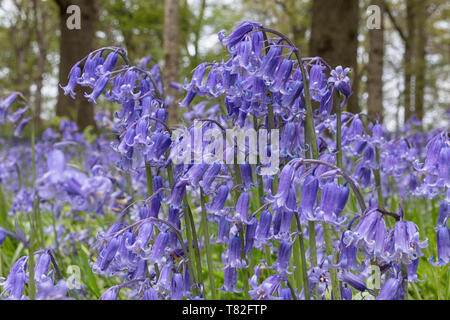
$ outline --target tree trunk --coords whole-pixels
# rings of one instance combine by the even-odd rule
[[[360,108],[358,104],[358,79],[357,56],[358,41],[357,37],[358,33],[359,9],[357,0],[336,0],[332,1],[326,0],[314,0],[312,7],[312,22],[310,44],[310,56],[319,56],[323,58],[333,67],[340,65],[344,67],[351,67],[352,71],[351,75],[352,81],[352,95],[348,102],[347,110],[354,113],[360,112]]]
[[[426,7],[426,3],[422,0],[416,0],[415,8],[416,10],[416,35],[415,58],[415,97],[414,101],[415,111],[416,116],[422,121],[424,114],[424,100],[425,76],[426,62],[425,57],[426,51],[425,51],[427,40],[425,30],[426,16],[427,18]]]
[[[34,113],[35,121],[35,127],[38,133],[41,125],[42,95],[43,81],[43,76],[45,72],[45,68],[47,51],[47,44],[45,40],[47,10],[47,8],[44,8],[44,4],[40,1],[36,0],[33,0],[33,5],[35,28],[37,43],[39,52],[38,59],[36,82],[35,107]]]
[[[60,9],[60,32],[61,30],[60,48],[59,82],[63,85],[67,84],[70,71],[73,65],[93,50],[93,42],[99,17],[96,1],[92,0],[80,0],[75,2],[67,0],[55,0]],[[94,115],[94,105],[88,102],[84,97],[85,88],[77,87],[76,91],[77,97],[74,101],[70,96],[64,96],[63,91],[59,90],[56,112],[57,116],[66,116],[72,120],[76,120],[77,124],[81,130],[90,125],[95,126]],[[71,16],[67,12],[67,7],[74,3],[80,7],[81,15],[81,29],[71,29],[67,28],[66,21]]]
[[[405,40],[404,63],[404,104],[405,110],[404,119],[405,123],[407,122],[413,113],[412,96],[412,81],[414,53],[413,51],[414,47],[415,14],[414,5],[414,0],[406,0],[407,24],[407,34]]]
[[[163,76],[165,87],[165,92],[167,95],[176,96],[177,92],[172,88],[170,86],[170,82],[179,82],[179,6],[179,0],[165,0],[164,38],[163,39],[165,58],[165,62]],[[173,102],[168,108],[168,122],[171,126],[178,122],[178,106]]]
[[[367,105],[369,118],[374,119],[379,119],[381,123],[383,120],[383,84],[382,80],[383,70],[384,42],[383,32],[384,34],[384,24],[383,20],[384,14],[384,0],[376,0],[371,2],[380,7],[381,23],[381,29],[373,29],[369,30],[369,57],[367,81],[368,98]]]

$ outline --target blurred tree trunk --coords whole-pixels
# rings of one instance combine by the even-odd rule
[[[33,15],[31,6],[25,1],[14,1],[13,3],[18,13],[16,17],[14,17],[8,30],[8,39],[11,44],[15,58],[14,72],[12,78],[12,80],[15,90],[22,92],[28,100],[30,97],[30,78],[26,71],[27,60],[33,52],[31,46],[33,31]]]
[[[384,14],[384,0],[375,0],[371,3],[380,7],[381,23],[381,29],[373,29],[369,30],[369,59],[367,77],[367,82],[368,98],[367,105],[369,118],[374,119],[380,118],[379,119],[381,123],[383,120],[383,84],[382,80],[383,70],[384,44],[384,24],[383,20]]]
[[[179,81],[179,13],[179,0],[165,0],[164,36],[163,38],[165,61],[163,75],[164,85],[165,83],[165,91],[166,95],[170,95],[175,97],[177,93],[176,90],[170,87],[170,83]],[[168,108],[168,122],[170,126],[178,123],[178,106],[173,102]]]
[[[323,58],[333,67],[340,65],[344,67],[351,67],[352,71],[350,75],[352,82],[352,93],[347,106],[347,110],[354,113],[360,112],[360,108],[358,104],[358,75],[357,60],[359,9],[357,0],[337,0],[333,1],[325,0],[314,0],[312,7],[312,20],[309,56],[319,56]]]
[[[406,0],[407,28],[407,32],[405,40],[404,63],[404,104],[405,108],[404,121],[405,123],[410,118],[413,113],[412,96],[412,87],[413,65],[414,57],[415,19],[415,15],[414,2],[417,0]]]
[[[77,1],[63,0],[55,0],[60,9],[60,53],[59,82],[63,85],[67,84],[70,71],[73,65],[92,51],[93,42],[99,18],[97,3],[95,0],[81,0]],[[88,102],[83,96],[86,89],[76,88],[77,99],[73,100],[70,96],[64,96],[63,91],[59,89],[56,110],[57,116],[66,116],[73,120],[76,120],[77,124],[81,130],[90,125],[95,126],[94,115],[94,105]],[[81,15],[81,29],[69,29],[66,24],[67,19],[71,16],[67,12],[67,8],[74,3],[80,7]]]
[[[418,118],[422,121],[424,114],[424,99],[425,77],[426,62],[425,57],[426,51],[425,51],[427,40],[425,29],[426,20],[427,16],[426,7],[425,1],[421,0],[416,0],[415,8],[416,10],[416,35],[415,58],[415,94],[414,99],[415,113]]]
[[[36,82],[35,105],[35,109],[34,113],[35,119],[35,126],[37,131],[39,132],[41,121],[42,99],[43,77],[45,72],[45,68],[47,52],[47,45],[45,37],[46,27],[46,20],[48,12],[47,8],[43,2],[37,0],[33,0],[34,22],[35,31],[39,54],[38,55],[38,60]]]

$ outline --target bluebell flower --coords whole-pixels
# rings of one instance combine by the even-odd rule
[[[110,75],[109,74],[105,74],[100,78],[96,81],[93,91],[89,94],[85,93],[85,97],[88,98],[89,103],[90,102],[94,102],[94,104],[97,104],[97,100],[98,98],[103,92],[108,84],[110,79]]]
[[[267,241],[271,238],[271,229],[272,215],[269,210],[264,210],[260,215],[260,219],[255,233],[256,247],[260,248],[261,246],[265,245]]]
[[[239,165],[241,175],[245,190],[246,189],[250,189],[254,187],[254,183],[253,179],[252,168],[250,164],[246,163],[244,164]]]
[[[438,261],[437,263],[431,262],[434,266],[440,266],[447,265],[450,261],[450,230],[447,226],[443,225],[442,225],[438,227],[437,232],[437,251]]]
[[[352,300],[352,292],[351,288],[349,288],[345,283],[344,285],[340,287],[340,292],[342,300]]]
[[[279,273],[287,273],[289,267],[289,263],[290,257],[292,250],[292,242],[284,241],[282,241],[279,248],[278,253],[277,259],[274,265],[274,269]]]
[[[398,277],[389,277],[381,287],[381,288],[377,297],[376,296],[376,300],[397,300],[399,293],[402,289],[402,280]]]
[[[36,261],[34,273],[34,278],[37,283],[44,280],[48,277],[47,274],[48,274],[51,261],[51,257],[47,251],[44,251],[44,252],[40,254]]]
[[[261,284],[254,287],[248,292],[253,300],[279,300],[274,294],[276,290],[280,287],[282,281],[285,281],[285,275],[276,274],[270,276],[264,280]]]
[[[213,233],[211,236],[211,242],[214,243],[221,243],[225,244],[229,243],[230,232],[231,228],[231,224],[228,217],[225,215],[221,215],[218,224],[217,239],[213,239],[216,237]]]
[[[219,33],[219,38],[221,42],[224,46],[227,46],[230,52],[234,52],[234,48],[236,44],[240,42],[246,35],[255,29],[262,26],[260,23],[248,21],[244,21],[232,31],[229,35],[225,37],[223,36],[223,32]]]
[[[207,211],[210,213],[217,213],[223,210],[225,204],[229,194],[229,188],[224,184],[218,188],[217,192],[212,201],[206,205]]]
[[[250,255],[254,246],[256,230],[258,225],[258,221],[255,217],[251,217],[248,222],[246,229],[245,240],[244,251],[246,255]]]
[[[243,290],[238,290],[237,284],[238,280],[238,273],[237,268],[229,267],[225,267],[224,270],[224,283],[222,287],[219,289],[227,292],[231,292],[238,293],[242,291]]]
[[[320,102],[322,98],[326,93],[327,92],[326,87],[326,83],[324,80],[324,74],[322,71],[326,68],[322,66],[317,64],[312,66],[310,70],[309,83],[309,88],[311,95],[311,97],[315,100]]]
[[[155,241],[151,249],[151,251],[148,257],[149,262],[152,263],[159,263],[161,262],[166,249],[168,247],[169,243],[169,233],[167,232],[160,232],[157,236]]]
[[[416,224],[410,221],[405,221],[401,220],[396,222],[392,236],[391,234],[391,239],[392,245],[390,245],[386,254],[386,258],[390,261],[400,263],[410,264],[414,260],[418,258],[423,255],[421,249],[428,246],[428,238],[421,242],[419,239],[419,235],[418,228]]]
[[[120,292],[120,286],[114,286],[112,287],[111,287],[104,292],[100,298],[100,300],[117,300],[119,292]]]
[[[171,299],[174,300],[182,300],[182,299],[184,295],[184,282],[183,277],[181,273],[173,273],[172,277],[171,286]]]
[[[225,267],[240,268],[246,268],[247,266],[247,262],[243,259],[241,257],[241,250],[242,246],[241,243],[241,239],[237,234],[230,239],[229,246],[227,254],[228,254],[227,263]]]
[[[22,300],[26,281],[27,274],[26,276],[26,270],[27,266],[28,256],[23,256],[16,261],[11,268],[8,276],[4,282],[0,283],[0,285],[4,288],[0,296],[3,296],[13,300]]]
[[[344,272],[342,276],[343,281],[351,286],[357,290],[362,292],[366,290],[367,288],[365,283],[363,279],[362,279],[358,276],[352,273],[348,272]]]
[[[347,98],[349,97],[351,93],[351,89],[350,80],[348,76],[347,75],[351,69],[346,67],[344,70],[342,66],[339,66],[335,69],[330,72],[331,76],[328,80],[328,82],[334,85],[335,89],[336,89]],[[342,108],[343,104],[341,104]]]
[[[63,87],[64,86],[59,85],[63,90],[64,91],[64,95],[66,95],[70,94],[70,96],[74,99],[75,99],[76,95],[75,91],[74,91],[79,79],[81,74],[81,70],[79,66],[79,62],[72,67],[70,72],[69,75],[69,81],[67,85]]]

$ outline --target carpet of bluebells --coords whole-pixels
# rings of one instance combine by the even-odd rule
[[[184,84],[171,83],[180,96],[167,96],[164,91],[159,67],[149,56],[132,65],[125,50],[117,47],[107,47],[95,51],[73,66],[67,83],[61,84],[60,89],[75,99],[87,99],[95,105],[107,101],[117,106],[114,114],[96,112],[98,135],[81,134],[75,123],[64,120],[35,137],[32,111],[24,97],[16,91],[0,101],[0,223],[0,299],[316,299],[450,299],[450,232],[448,226],[450,211],[450,127],[425,131],[414,117],[395,133],[389,131],[375,119],[344,111],[351,92],[350,68],[330,66],[320,57],[305,58],[283,34],[254,22],[240,23],[232,32],[219,32],[220,43],[228,52],[221,62],[200,63]],[[269,129],[279,129],[279,167],[274,174],[262,174],[265,165],[248,163],[226,163],[213,151],[218,147],[212,139],[195,146],[189,143],[189,133],[195,129],[194,123],[200,123],[200,130],[244,128],[264,129],[268,140],[276,138]],[[167,125],[167,107],[176,104],[184,117],[178,125]],[[174,162],[181,152],[200,152],[207,161]],[[245,143],[224,151],[235,156]],[[77,85],[85,89],[85,97],[74,95]],[[172,132],[176,129],[186,133],[175,137]],[[24,137],[31,127],[31,139]]]

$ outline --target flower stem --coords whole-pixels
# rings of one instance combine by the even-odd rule
[[[378,206],[381,210],[382,209],[384,205],[384,201],[382,193],[381,183],[380,168],[381,170],[380,159],[380,152],[378,147],[375,147],[376,155],[377,168],[374,171],[375,180],[377,192],[377,200]]]
[[[205,204],[205,197],[202,189],[200,187],[201,199],[201,207],[203,224],[204,241],[206,253],[208,270],[209,270],[208,274],[211,291],[212,300],[216,300],[215,284],[214,279],[214,266],[211,254],[209,234],[207,215]]]
[[[30,236],[29,259],[29,296],[30,300],[34,300],[36,295],[36,285],[34,277],[34,269],[35,265],[34,252],[36,251],[37,235],[36,229],[37,225],[37,217],[39,209],[39,200],[35,186],[36,176],[36,170],[35,147],[35,137],[36,133],[35,126],[35,120],[34,113],[32,113],[31,130],[31,146],[32,168],[32,186],[34,190],[33,211],[31,215],[30,228]]]
[[[301,223],[298,214],[298,212],[295,212],[295,215],[298,232],[297,235],[297,239],[300,252],[301,258],[301,269],[303,281],[302,282],[303,287],[306,300],[310,300],[309,279],[308,280],[307,269],[307,264],[305,248],[302,229],[301,227]]]
[[[184,202],[186,213],[185,211],[187,221],[185,222],[190,225],[190,230],[192,237],[194,249],[195,254],[194,254],[196,262],[197,274],[199,283],[204,287],[203,280],[202,270],[202,266],[200,256],[200,252],[198,242],[198,238],[192,213],[187,198],[185,194]]]

